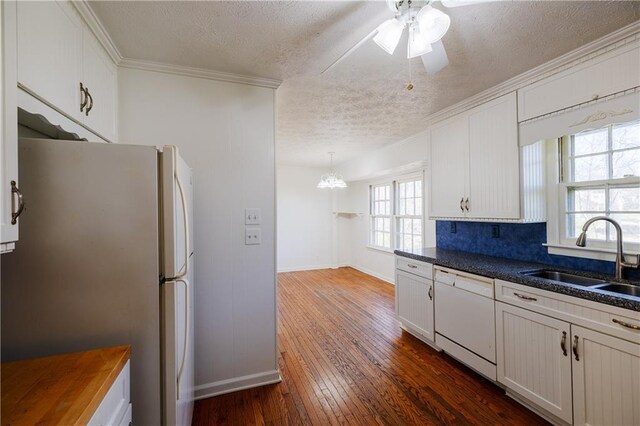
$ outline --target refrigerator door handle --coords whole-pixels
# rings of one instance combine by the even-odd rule
[[[184,277],[187,275],[189,268],[189,249],[190,245],[189,236],[188,209],[185,196],[184,189],[181,182],[179,177],[177,160],[178,156],[176,155],[174,158],[174,174],[180,195],[181,203],[183,211],[183,223],[185,235],[185,245],[184,249],[185,257],[185,263],[183,269],[179,271],[174,279],[179,279]]]
[[[185,288],[185,307],[184,332],[182,352],[181,361],[176,380],[177,389],[176,394],[177,400],[181,399],[180,398],[180,383],[186,362],[188,344],[189,322],[190,315],[189,314],[189,284],[188,280],[184,278],[179,279],[175,280],[176,285],[179,282],[183,283]]]

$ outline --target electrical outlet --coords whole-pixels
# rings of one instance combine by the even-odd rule
[[[261,230],[258,228],[245,228],[245,245],[257,245],[261,244]]]
[[[245,225],[259,225],[261,222],[261,210],[258,208],[246,208],[245,211]]]
[[[456,233],[457,231],[456,227],[456,223],[454,222],[450,222],[450,233]]]
[[[492,225],[491,228],[491,238],[499,238],[500,236],[500,230],[499,225]]]

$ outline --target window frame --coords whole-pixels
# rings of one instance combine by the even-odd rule
[[[421,228],[421,239],[423,246],[425,239],[425,197],[426,193],[425,182],[425,173],[423,169],[419,172],[375,181],[368,183],[368,204],[369,208],[368,213],[369,217],[368,224],[367,241],[366,246],[371,249],[379,250],[391,253],[398,249],[397,238],[397,227],[398,219],[403,218],[418,218],[422,221]],[[398,195],[398,184],[417,180],[421,181],[422,191],[420,196],[421,200],[421,215],[397,215],[399,202]],[[390,186],[391,208],[390,215],[375,215],[373,192],[375,187]],[[390,218],[390,247],[380,246],[375,244],[375,234],[376,230],[374,224],[375,218]]]
[[[609,191],[614,188],[622,188],[631,186],[640,185],[640,176],[613,178],[613,172],[612,161],[614,153],[633,150],[638,148],[613,149],[612,129],[615,124],[607,126],[608,130],[607,149],[599,153],[574,156],[570,151],[574,135],[568,135],[552,140],[547,140],[547,188],[548,200],[557,200],[549,203],[549,209],[547,229],[547,244],[550,254],[565,255],[610,261],[615,260],[616,242],[610,239],[611,226],[606,225],[606,240],[590,239],[588,244],[585,248],[575,246],[577,236],[569,237],[569,214],[576,211],[569,209],[570,198],[569,194],[572,189],[605,189],[605,202],[604,211],[581,211],[577,213],[609,215],[611,213],[636,213],[636,211],[612,211],[610,208]],[[573,182],[572,159],[607,154],[607,179]],[[625,254],[640,254],[640,243],[624,241]]]
[[[392,181],[390,182],[380,182],[369,185],[369,228],[368,247],[386,251],[393,251],[394,244],[393,243],[393,232],[394,196],[395,198],[394,189],[394,185]],[[385,215],[375,214],[375,203],[374,194],[375,188],[387,187],[388,185],[390,192],[388,201],[389,203],[389,215]],[[374,225],[376,218],[389,219],[389,238],[390,246],[388,247],[375,244],[375,236],[376,232],[381,232],[386,233],[386,231],[378,231]]]
[[[410,219],[414,220],[419,219],[421,222],[421,228],[420,237],[422,244],[420,245],[424,245],[424,216],[425,201],[424,198],[425,194],[424,185],[424,176],[412,175],[394,181],[394,185],[396,189],[394,193],[395,208],[394,213],[394,235],[393,244],[394,250],[402,250],[406,248],[400,248],[399,241],[400,236],[405,234],[400,231],[399,223],[401,219]],[[421,215],[417,215],[399,214],[400,209],[399,204],[400,204],[399,187],[400,184],[412,182],[416,182],[421,181],[420,206]],[[416,234],[411,233],[412,239],[412,249],[416,249],[413,246],[413,238]],[[418,197],[416,197],[414,192],[413,200],[415,201]]]

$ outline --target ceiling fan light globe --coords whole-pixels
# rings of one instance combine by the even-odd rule
[[[427,5],[422,8],[417,14],[416,19],[422,36],[428,44],[433,44],[442,38],[449,29],[451,20],[449,16],[439,10]]]
[[[394,18],[386,21],[379,26],[377,30],[377,33],[373,39],[375,43],[388,53],[392,55],[400,40],[404,26],[399,20]]]
[[[412,24],[409,29],[409,35],[407,53],[407,58],[409,59],[421,56],[432,51],[432,47],[422,36],[418,27]]]

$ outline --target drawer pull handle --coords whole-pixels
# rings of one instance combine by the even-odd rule
[[[579,361],[578,346],[579,337],[577,335],[575,336],[574,337],[574,342],[572,348],[573,353],[576,361]]]
[[[512,293],[517,297],[524,300],[531,301],[537,301],[537,298],[525,295],[520,294],[516,292]]]
[[[16,182],[12,180],[10,183],[11,185],[11,197],[12,195],[11,202],[12,205],[11,210],[12,210],[11,217],[12,215],[11,222],[12,225],[16,225],[18,218],[23,211],[25,206],[23,194],[21,192],[18,188]],[[14,211],[14,194],[16,194],[18,199],[18,206],[17,211]]]
[[[613,318],[612,321],[613,322],[622,326],[628,328],[635,330],[640,330],[640,326],[632,324]]]
[[[460,206],[461,212],[465,213],[464,212],[464,198],[465,197],[461,198],[460,202]]]
[[[415,269],[417,269],[417,266],[416,265],[408,264],[408,267]]]
[[[434,287],[430,286],[428,291],[428,295],[430,300],[433,300],[432,294],[432,290],[433,288]]]
[[[566,343],[567,334],[564,330],[562,334],[561,344],[561,346],[560,344],[564,356],[566,357],[567,356],[567,352]]]

